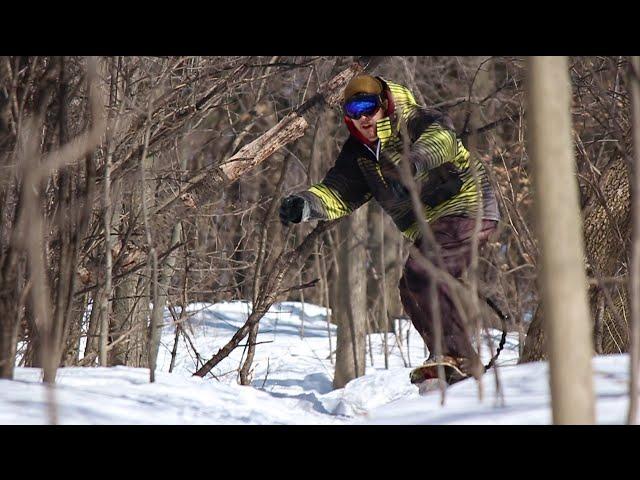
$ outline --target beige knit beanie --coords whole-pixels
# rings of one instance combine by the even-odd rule
[[[351,79],[344,89],[343,98],[343,103],[350,99],[353,96],[359,93],[367,93],[380,95],[383,91],[383,87],[380,81],[376,78],[370,75],[358,75]]]

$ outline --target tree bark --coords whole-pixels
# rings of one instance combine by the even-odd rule
[[[633,222],[633,233],[630,272],[631,296],[631,333],[630,378],[630,399],[627,424],[637,424],[640,365],[640,81],[638,75],[640,75],[640,56],[634,56],[631,60],[630,88],[632,93],[632,128],[634,157],[633,166],[633,200],[632,204]]]
[[[154,300],[154,307],[152,311],[152,324],[156,328],[151,330],[150,357],[149,368],[155,368],[162,333],[163,323],[163,314],[169,295],[169,290],[174,269],[177,259],[177,250],[174,250],[160,266],[158,274],[158,296]],[[172,232],[171,247],[178,244],[182,235],[182,224],[178,221],[173,227]],[[156,309],[156,300],[159,306]]]
[[[18,265],[19,254],[14,244],[13,246],[15,231],[15,220],[19,214],[19,196],[16,185],[12,182],[4,193],[0,207],[0,270],[0,310],[2,314],[0,318],[0,378],[12,379],[15,365],[16,345],[19,326],[17,296],[21,289],[19,284]],[[4,245],[6,237],[6,246]]]
[[[100,321],[100,309],[98,305],[98,300],[101,295],[101,289],[98,289],[91,294],[91,311],[87,328],[87,335],[85,347],[82,358],[93,357],[97,356],[99,347],[98,342],[98,336]]]
[[[367,230],[366,226],[367,214],[367,205],[352,213],[347,221],[343,223],[340,229],[342,243],[339,248],[338,256],[340,264],[339,291],[339,305],[335,315],[338,323],[337,336],[336,365],[333,385],[335,389],[344,387],[349,381],[365,374],[365,342],[367,317],[366,286],[366,258],[365,246]]]
[[[0,378],[5,379],[13,379],[18,331],[18,308],[15,296],[15,292],[18,292],[18,278],[16,265],[12,265],[8,270],[4,272],[0,279],[0,308],[3,313],[0,317]]]
[[[130,334],[129,345],[127,352],[127,365],[135,367],[145,368],[149,367],[148,358],[148,349],[147,330],[148,322],[151,312],[147,299],[150,297],[151,284],[143,277],[138,277],[135,292],[136,299],[140,299],[131,315],[131,328],[135,330]]]
[[[631,226],[629,168],[623,157],[615,157],[603,171],[597,186],[602,195],[592,194],[583,209],[584,248],[589,270],[593,275],[606,277],[616,275],[621,263],[626,261]],[[601,332],[602,338],[598,340],[603,354],[627,352],[629,341],[629,325],[623,320],[629,317],[628,292],[625,285],[617,285],[610,294],[611,301],[605,301],[603,307],[600,298],[603,288],[612,288],[607,286],[592,289],[589,295],[590,312],[595,324],[596,319],[601,318],[602,326],[597,331],[594,327],[594,337]],[[539,306],[529,326],[522,355],[521,362],[527,362],[547,359],[545,348],[545,333],[543,323],[544,316],[542,306]],[[621,233],[623,242],[618,238]]]
[[[546,346],[549,353],[553,418],[554,424],[594,423],[595,415],[591,361],[592,353],[592,332],[587,297],[582,235],[571,131],[570,103],[571,95],[566,57],[531,57],[529,61],[529,80],[528,89],[530,150],[534,168],[535,204],[535,224],[541,248],[541,270],[539,278],[542,299],[545,306],[545,324],[548,334]]]
[[[385,231],[385,260],[387,271],[385,280],[386,280],[387,307],[390,323],[389,330],[395,332],[394,319],[403,316],[404,312],[400,297],[398,286],[402,275],[402,271],[404,263],[403,254],[403,244],[404,240],[399,232],[387,228]]]

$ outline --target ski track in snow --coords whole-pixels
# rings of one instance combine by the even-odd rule
[[[197,368],[195,353],[184,336],[180,336],[173,372],[168,374],[175,335],[171,315],[166,314],[155,383],[149,383],[149,369],[127,367],[59,368],[54,391],[58,420],[62,424],[463,424],[550,424],[551,417],[547,362],[517,365],[518,332],[510,332],[495,369],[489,370],[480,383],[470,380],[449,387],[445,392],[444,406],[438,389],[421,396],[408,379],[411,368],[421,364],[425,357],[424,343],[408,321],[396,321],[402,339],[388,333],[389,369],[384,368],[383,334],[373,334],[367,342],[366,374],[350,382],[342,389],[332,390],[333,366],[330,359],[325,307],[295,302],[282,302],[274,305],[260,323],[250,387],[237,385],[238,369],[243,358],[243,347],[236,349],[204,378],[191,376]],[[247,302],[236,301],[214,304],[190,304],[187,309],[188,319],[183,325],[203,362],[211,358],[244,323],[250,308]],[[40,369],[18,367],[13,380],[0,380],[0,424],[49,424],[48,397]],[[607,424],[624,423],[628,406],[629,355],[613,355],[593,358],[594,384],[597,396],[597,422]],[[484,338],[481,352],[485,364],[491,356]],[[491,331],[493,350],[497,346],[502,332]],[[336,326],[331,324],[332,348],[336,343]]]

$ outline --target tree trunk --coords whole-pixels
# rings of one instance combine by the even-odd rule
[[[591,275],[595,277],[614,277],[622,265],[627,263],[631,230],[630,171],[626,160],[619,156],[609,164],[603,173],[600,183],[602,198],[595,194],[592,195],[584,209],[584,225],[585,249]],[[602,353],[619,353],[629,351],[629,325],[625,319],[629,318],[629,304],[626,285],[619,285],[602,285],[599,289],[606,289],[609,297],[604,303],[604,314],[602,320]],[[598,308],[598,288],[593,288],[590,297],[590,305],[593,319],[595,319]]]
[[[548,332],[546,346],[549,353],[553,418],[554,424],[594,423],[595,415],[591,361],[592,353],[592,332],[588,306],[582,235],[571,131],[570,96],[567,57],[531,57],[529,61],[529,83],[528,87],[530,148],[535,180],[535,224],[541,248],[541,269],[539,279],[542,299],[545,305],[545,326]]]
[[[169,290],[177,258],[177,250],[174,250],[159,267],[158,272],[158,293],[153,300],[154,305],[153,309],[149,334],[150,338],[149,355],[149,368],[155,371],[157,357],[159,349],[163,325],[163,314],[169,295]],[[179,243],[182,235],[182,224],[178,221],[174,226],[172,230],[171,248]]]
[[[112,217],[113,207],[111,201],[111,182],[110,178],[111,166],[111,153],[108,153],[106,162],[105,171],[103,196],[104,248],[104,267],[105,283],[99,305],[100,313],[99,342],[99,364],[103,367],[107,367],[107,347],[109,334],[110,312],[110,298],[112,290],[112,241],[111,237],[112,227]]]
[[[147,301],[143,299],[136,298],[137,277],[134,275],[130,275],[119,281],[115,289],[114,297],[112,303],[112,319],[110,332],[113,342],[117,341],[131,329],[135,324],[137,307],[139,303]],[[130,336],[129,339],[124,339],[110,349],[108,363],[113,366],[118,365],[129,365],[127,359],[131,341]],[[146,328],[146,319],[144,319],[145,325]]]
[[[632,69],[630,78],[632,97],[632,110],[633,160],[633,202],[632,206],[633,218],[633,233],[630,272],[630,282],[632,295],[631,302],[631,317],[632,321],[631,338],[630,371],[630,399],[627,422],[632,425],[637,423],[639,380],[640,370],[640,195],[640,81],[638,77],[640,73],[640,56],[634,56],[631,60]]]
[[[14,265],[0,277],[0,307],[2,314],[0,317],[0,378],[7,379],[13,379],[13,375],[15,364],[16,348],[19,323],[18,322],[18,306],[15,292],[19,292],[18,285],[17,267]]]
[[[91,295],[91,311],[87,328],[87,337],[83,357],[86,358],[92,356],[97,356],[98,352],[98,336],[100,321],[100,309],[97,303],[101,295],[101,289],[97,288]]]
[[[134,367],[145,368],[149,367],[148,358],[148,342],[147,335],[149,319],[151,313],[148,300],[150,293],[150,283],[142,276],[138,277],[135,295],[139,300],[134,310],[131,315],[131,327],[135,328],[130,335],[126,364]]]
[[[19,322],[19,312],[18,297],[21,290],[19,270],[19,254],[13,242],[13,228],[19,211],[17,187],[11,184],[0,198],[0,308],[1,313],[0,318],[0,378],[13,379]]]
[[[146,332],[148,324],[148,299],[145,295],[144,289],[139,280],[146,277],[134,273],[118,280],[115,285],[109,334],[113,345],[110,349],[108,361],[109,365],[123,365],[139,367],[145,367],[149,365],[146,359],[141,363],[138,355],[133,352],[140,349],[139,342],[142,336],[142,342],[146,344]],[[118,240],[124,250],[132,249],[134,251],[140,248],[132,241],[139,228],[132,220],[139,218],[142,195],[146,194],[149,199],[153,194],[153,189],[146,182],[143,188],[133,188],[130,193],[122,194],[122,215],[114,216],[114,223],[119,219],[117,226],[119,231]],[[118,272],[123,269],[121,261],[120,266],[113,269]],[[147,351],[146,345],[142,350]],[[133,229],[133,235],[129,234]]]
[[[69,328],[61,358],[61,366],[75,366],[78,364],[79,356],[79,348],[80,342],[82,321],[86,308],[86,295],[72,300],[71,306],[71,310],[68,315],[69,317]]]
[[[385,277],[387,310],[389,319],[389,331],[395,331],[394,320],[404,315],[404,310],[401,301],[398,287],[402,273],[404,263],[403,252],[403,245],[404,239],[400,233],[390,221],[390,217],[384,215],[383,220],[385,223],[385,234],[384,238],[385,252],[385,263],[386,273]]]
[[[624,158],[618,157],[610,162],[603,172],[598,186],[603,196],[592,194],[583,209],[585,253],[588,263],[589,270],[594,276],[609,277],[615,276],[622,262],[626,262],[631,225],[630,202],[629,168]],[[595,320],[602,317],[602,326],[598,329],[594,329],[594,337],[601,333],[601,353],[618,353],[627,351],[629,342],[629,328],[624,319],[629,317],[627,290],[624,285],[614,286],[610,294],[611,302],[604,300],[604,308],[599,298],[602,294],[597,287],[590,291],[589,300],[591,317]],[[543,312],[541,305],[537,310],[528,330],[521,361],[526,362],[542,360],[547,358],[544,346]],[[609,285],[600,287],[612,289]],[[624,241],[620,242],[620,234]]]
[[[365,371],[365,342],[367,314],[366,289],[366,259],[365,254],[367,206],[363,206],[352,214],[349,219],[340,226],[340,235],[342,242],[339,248],[338,256],[340,261],[339,294],[340,302],[336,314],[338,320],[336,362],[335,374],[333,384],[333,388],[342,388],[352,379],[364,375]]]
[[[386,287],[383,283],[383,276],[382,267],[384,263],[384,254],[381,249],[381,239],[380,230],[383,219],[383,214],[379,205],[372,205],[368,210],[367,229],[368,227],[368,239],[367,248],[371,266],[367,274],[367,309],[370,313],[373,320],[373,331],[377,333],[383,331],[383,326],[387,323],[383,320],[382,303],[381,295],[386,292]]]

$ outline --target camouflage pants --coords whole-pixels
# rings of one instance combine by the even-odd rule
[[[401,299],[405,310],[416,329],[424,339],[431,355],[435,354],[434,320],[430,303],[430,286],[433,279],[411,254],[407,259],[399,285]],[[436,240],[440,247],[442,261],[447,272],[456,278],[460,278],[470,264],[472,255],[472,238],[476,219],[457,216],[445,216],[430,225]],[[439,281],[437,289],[443,336],[442,354],[468,359],[475,362],[478,357],[464,329],[462,318],[451,300],[449,290],[445,284]],[[482,220],[478,239],[479,247],[483,246],[491,234],[496,230],[497,222],[493,220]],[[419,249],[421,245],[420,238],[414,245]]]

